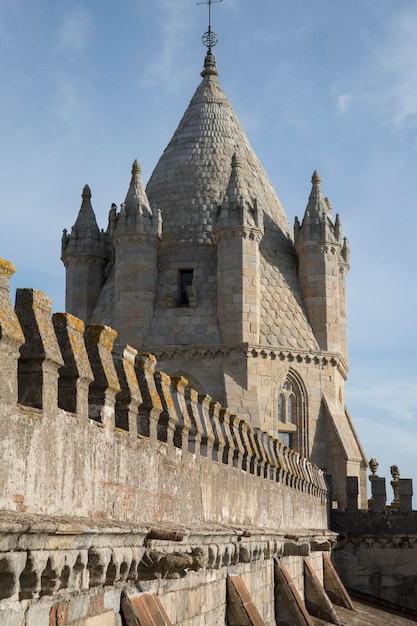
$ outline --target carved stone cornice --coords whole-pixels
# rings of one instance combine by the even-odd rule
[[[322,367],[335,367],[344,378],[347,379],[348,369],[347,363],[340,354],[298,350],[286,350],[279,348],[273,348],[245,343],[239,345],[217,344],[213,345],[149,347],[149,351],[155,354],[158,360],[167,359],[174,359],[180,356],[190,358],[227,356],[233,353],[238,353],[246,358],[261,359],[278,360],[283,362],[311,364],[318,365]]]
[[[120,233],[113,237],[112,241],[115,249],[118,249],[124,246],[129,245],[146,245],[153,248],[157,248],[159,244],[160,238],[158,234],[142,233],[133,233]]]
[[[410,534],[410,533],[387,534],[375,532],[374,534],[357,534],[357,535],[349,533],[349,536],[343,539],[338,541],[339,548],[348,549],[353,551],[367,549],[384,549],[417,549],[417,533]]]
[[[66,254],[62,259],[63,263],[66,268],[70,267],[79,266],[95,266],[101,268],[107,263],[107,259],[103,256],[84,254],[83,255],[77,254],[72,255]]]
[[[225,228],[221,228],[213,232],[213,235],[215,243],[218,244],[223,241],[227,243],[237,238],[243,239],[247,239],[255,242],[259,244],[263,237],[263,233],[260,229],[252,227],[246,227],[238,226],[240,227]]]

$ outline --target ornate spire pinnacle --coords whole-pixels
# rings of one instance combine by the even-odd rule
[[[203,77],[211,75],[216,76],[220,75],[216,67],[216,62],[214,54],[209,50],[205,58],[203,72],[202,70],[201,75]]]
[[[241,178],[240,171],[242,167],[242,163],[235,151],[233,155],[231,163],[231,174],[226,191],[226,195],[229,201],[229,205],[235,208],[243,205],[243,202],[248,200],[246,187]]]
[[[216,33],[212,30],[211,25],[211,7],[212,3],[218,3],[224,0],[206,0],[206,1],[196,3],[199,5],[207,4],[209,11],[209,22],[208,29],[202,37],[203,44],[209,49],[205,58],[204,69],[201,73],[201,76],[204,77],[209,75],[213,75],[217,76],[218,72],[216,68],[216,63],[215,58],[212,52],[212,48],[217,44],[218,40]]]
[[[132,173],[130,185],[124,203],[126,213],[132,213],[140,212],[145,210],[150,216],[151,210],[141,178],[141,167],[137,159],[133,162],[131,173]]]
[[[82,233],[88,230],[95,235],[99,234],[99,230],[93,208],[91,202],[91,198],[92,194],[89,185],[84,185],[82,192],[82,203],[75,223],[73,227],[73,232]]]
[[[321,181],[321,180],[320,176],[317,170],[314,170],[311,181],[313,185],[316,184],[320,185]]]
[[[312,189],[309,198],[308,204],[306,210],[312,218],[322,218],[323,214],[328,214],[328,206],[323,196],[321,188],[321,179],[319,174],[316,169],[313,173],[311,180],[312,184]]]

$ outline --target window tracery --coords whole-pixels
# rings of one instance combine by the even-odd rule
[[[285,445],[294,449],[307,456],[308,451],[307,440],[308,442],[306,423],[306,394],[302,382],[290,371],[284,381],[279,386],[277,392],[277,423],[278,437]]]

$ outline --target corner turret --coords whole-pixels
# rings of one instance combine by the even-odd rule
[[[66,230],[63,230],[61,258],[66,269],[66,310],[81,319],[87,324],[90,320],[104,281],[104,269],[107,262],[107,256],[106,234],[99,230],[91,201],[91,191],[89,186],[85,184],[82,194],[82,204],[76,221],[69,236]]]
[[[263,224],[262,213],[258,208],[256,199],[250,198],[246,182],[242,176],[242,162],[235,153],[232,158],[231,173],[222,205],[218,207],[218,211],[214,234],[217,245],[217,311],[223,342],[229,344],[239,344],[243,342],[259,343],[260,308],[259,304],[260,294],[260,271],[259,244],[263,235]]]
[[[136,159],[132,166],[131,182],[124,202],[117,213],[115,205],[111,207],[109,218],[109,229],[112,234],[112,241],[115,253],[114,261],[115,281],[115,301],[114,322],[119,334],[118,341],[122,343],[132,343],[136,346],[141,346],[144,338],[149,330],[153,315],[157,283],[157,250],[162,232],[162,216],[155,206],[151,208],[141,177],[141,167]]]
[[[331,213],[331,204],[328,198],[324,198],[321,189],[321,178],[315,170],[312,177],[312,188],[302,223],[295,217],[294,238],[299,261],[298,271],[300,283],[313,331],[322,350],[341,354],[347,363],[346,298],[345,278],[349,267],[349,251],[347,239],[342,237],[342,227],[339,215],[333,220]]]

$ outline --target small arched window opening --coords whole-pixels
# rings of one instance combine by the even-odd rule
[[[302,390],[302,384],[298,384],[295,376],[291,376],[291,371],[286,379],[278,388],[277,405],[277,424],[278,436],[284,445],[290,447],[307,456],[307,435],[305,426],[306,420],[306,407],[305,394]]]

